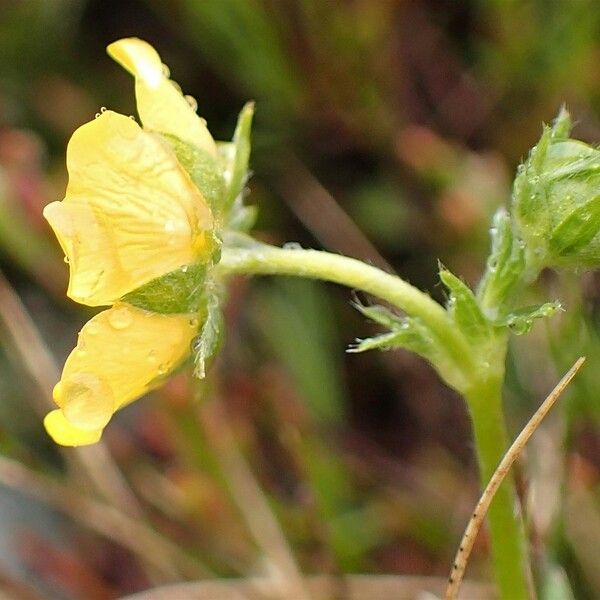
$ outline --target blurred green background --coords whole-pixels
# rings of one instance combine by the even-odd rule
[[[445,576],[478,491],[468,415],[461,399],[442,385],[429,365],[409,353],[345,355],[346,346],[374,330],[351,306],[348,290],[303,281],[258,279],[231,282],[226,343],[206,383],[199,388],[184,370],[151,396],[118,414],[107,430],[103,447],[61,452],[47,439],[40,420],[59,366],[75,342],[76,332],[92,313],[65,299],[67,271],[58,245],[40,214],[45,203],[62,198],[66,181],[64,151],[71,133],[103,107],[135,115],[132,79],[105,55],[105,45],[121,37],[136,36],[153,43],[185,92],[194,96],[216,139],[229,139],[244,101],[257,100],[249,200],[260,208],[256,236],[275,244],[293,242],[348,254],[397,273],[443,301],[437,274],[437,259],[475,285],[486,258],[491,213],[509,199],[513,171],[564,101],[576,121],[575,136],[590,142],[600,141],[600,10],[596,1],[413,0],[0,0],[0,268],[0,589],[19,598],[112,598],[170,581],[259,574],[282,559],[262,528],[260,505],[270,507],[298,567],[306,573],[412,574]],[[589,364],[528,449],[528,464],[520,471],[539,578],[552,594],[567,576],[577,598],[600,598],[600,455],[599,282],[596,274],[544,274],[535,295],[563,301],[568,311],[512,345],[506,399],[508,418],[514,433],[576,357],[586,353]],[[482,533],[468,572],[475,580],[488,578],[486,535]]]

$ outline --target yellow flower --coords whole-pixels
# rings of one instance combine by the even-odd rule
[[[175,136],[207,152],[216,153],[216,146],[205,125],[169,78],[157,52],[149,44],[137,39],[124,39],[109,45],[108,52],[135,77],[137,104],[143,130],[132,118],[105,110],[95,119],[76,130],[67,147],[68,184],[64,201],[50,203],[43,211],[64,250],[70,269],[68,296],[76,301],[91,306],[113,305],[89,321],[80,332],[77,346],[66,360],[61,379],[52,392],[58,409],[51,412],[44,421],[47,430],[56,442],[67,446],[95,443],[114,412],[145,393],[189,354],[192,340],[199,332],[198,318],[192,314],[161,314],[125,303],[123,297],[168,273],[187,270],[188,265],[209,263],[212,256],[214,219],[207,202],[160,133]]]

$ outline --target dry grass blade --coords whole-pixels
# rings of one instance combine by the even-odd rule
[[[580,357],[547,397],[515,440],[504,456],[482,494],[464,533],[453,565],[445,595],[445,600],[455,600],[457,596],[475,540],[495,493],[508,473],[512,465],[536,429],[584,363],[586,357]]]

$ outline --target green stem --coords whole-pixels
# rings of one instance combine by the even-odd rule
[[[327,252],[300,248],[296,249],[279,248],[263,244],[256,243],[248,247],[224,249],[217,269],[224,274],[256,274],[287,275],[324,280],[336,283],[371,294],[393,305],[410,315],[421,319],[436,335],[454,357],[460,357],[460,362],[468,369],[473,367],[472,352],[464,338],[456,329],[444,308],[425,293],[398,277],[355,259]]]
[[[518,504],[514,481],[509,475],[496,492],[487,516],[490,530],[491,550],[495,576],[500,592],[500,597],[506,600],[526,600],[531,597],[529,591],[529,575],[525,529]],[[465,395],[471,414],[482,485],[486,484],[492,476],[509,445],[502,407],[502,377],[495,377],[483,381],[469,390]]]
[[[330,281],[371,294],[423,321],[444,345],[456,363],[474,384],[464,394],[471,411],[482,483],[487,483],[508,446],[501,401],[501,392],[503,377],[503,361],[506,350],[506,336],[499,336],[496,356],[502,359],[494,370],[486,370],[476,358],[479,349],[470,347],[444,308],[427,295],[400,278],[355,259],[316,250],[278,248],[258,243],[248,238],[240,246],[224,248],[218,267],[220,274],[239,274],[288,275]],[[516,495],[513,483],[507,480],[498,491],[489,512],[494,568],[502,598],[506,600],[525,600],[529,597],[525,565],[525,536],[521,517],[515,517]]]

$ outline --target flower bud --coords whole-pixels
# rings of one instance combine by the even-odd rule
[[[589,145],[569,138],[571,123],[568,112],[563,107],[551,128],[546,126],[538,144],[532,148],[527,159],[519,168],[513,187],[512,211],[517,232],[525,243],[527,269],[535,272],[544,267],[592,268],[600,266],[600,151]]]

